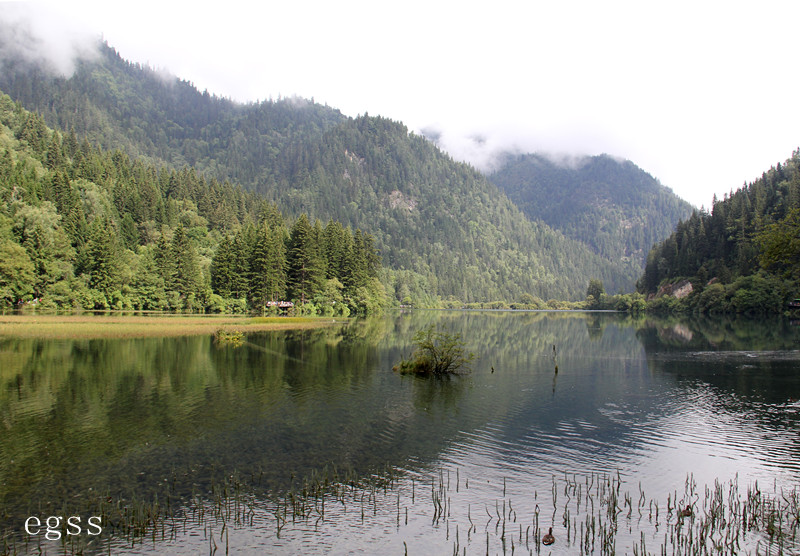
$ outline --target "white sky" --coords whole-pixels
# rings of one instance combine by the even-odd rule
[[[212,93],[244,101],[299,95],[330,105],[351,116],[367,112],[405,122],[413,131],[434,126],[443,132],[444,145],[456,158],[467,158],[477,166],[485,164],[491,149],[509,147],[566,154],[610,154],[629,159],[693,204],[709,206],[711,199],[752,180],[800,147],[800,121],[797,23],[800,19],[800,2],[632,1],[499,0],[469,1],[408,0],[401,4],[356,0],[181,2],[142,0],[51,0],[38,4],[38,28],[62,58],[81,31],[102,35],[126,59],[164,69]],[[8,17],[19,5],[0,1],[0,17]],[[481,151],[468,138],[478,135],[486,140]]]

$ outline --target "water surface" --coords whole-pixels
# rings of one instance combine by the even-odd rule
[[[618,477],[626,489],[660,501],[684,499],[688,477],[700,490],[716,481],[756,482],[777,492],[800,484],[800,380],[799,329],[784,321],[631,319],[611,313],[419,312],[357,322],[334,329],[250,334],[242,348],[216,345],[211,337],[110,340],[0,340],[0,506],[7,538],[19,533],[27,516],[87,511],[85,500],[97,495],[125,504],[137,501],[212,499],[212,488],[234,478],[252,501],[250,525],[231,523],[224,538],[200,525],[168,538],[133,544],[112,538],[114,552],[191,554],[215,544],[237,553],[453,553],[454,542],[471,553],[510,553],[509,534],[500,541],[495,517],[501,504],[514,504],[506,524],[519,534],[531,524],[538,506],[540,526],[562,530],[552,553],[573,554],[576,547],[565,544],[561,512],[554,512],[553,477]],[[329,505],[325,518],[284,524],[279,537],[272,505],[307,478],[333,472],[353,478],[385,477],[391,469],[391,487],[361,503]],[[410,337],[430,322],[459,334],[477,357],[469,374],[443,381],[398,376],[390,368],[411,351]],[[446,483],[450,502],[446,516],[437,520],[431,492]],[[631,526],[630,539],[621,534],[617,551],[627,553],[638,534]],[[483,517],[477,532],[464,533],[476,515]],[[103,551],[109,539],[105,536],[95,544]]]

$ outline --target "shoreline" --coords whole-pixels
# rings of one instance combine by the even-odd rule
[[[218,331],[245,333],[278,330],[317,328],[347,322],[346,318],[316,317],[259,317],[224,315],[97,315],[35,315],[0,315],[0,339],[98,339],[190,336],[212,334]]]

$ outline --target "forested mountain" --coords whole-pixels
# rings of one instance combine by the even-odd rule
[[[613,264],[541,222],[530,222],[501,191],[469,166],[454,161],[422,137],[410,133],[402,124],[377,117],[348,118],[333,109],[295,98],[240,105],[196,90],[191,84],[161,75],[150,69],[124,61],[111,47],[101,45],[98,59],[78,61],[75,73],[67,78],[20,61],[6,60],[0,74],[0,88],[28,109],[41,113],[49,125],[95,142],[106,149],[120,149],[129,156],[183,171],[189,165],[207,179],[230,180],[264,195],[293,220],[306,212],[312,219],[337,220],[345,227],[369,230],[384,260],[383,284],[396,299],[425,304],[451,296],[462,301],[519,300],[525,294],[541,298],[583,299],[589,279],[598,278],[614,291],[625,286]]]
[[[0,306],[32,304],[49,308],[120,309],[189,311],[265,311],[277,309],[269,303],[294,299],[303,313],[339,314],[378,310],[389,301],[379,280],[380,262],[372,236],[357,229],[355,233],[335,221],[312,223],[302,214],[290,227],[276,206],[227,182],[206,179],[192,169],[172,170],[134,161],[120,151],[103,151],[70,133],[63,135],[48,128],[40,115],[26,111],[0,92]]]
[[[796,150],[785,163],[776,165],[758,179],[719,200],[715,197],[711,211],[696,211],[686,220],[682,221],[668,238],[653,248],[648,256],[645,271],[638,285],[641,293],[656,294],[660,286],[686,279],[692,284],[692,294],[678,301],[672,296],[664,296],[660,303],[667,309],[706,311],[777,312],[784,310],[788,299],[800,295],[800,150]]]
[[[559,162],[539,154],[519,155],[507,155],[498,169],[489,174],[489,179],[503,190],[508,196],[531,220],[542,221],[571,238],[586,244],[591,250],[612,262],[622,276],[626,291],[632,289],[644,266],[647,253],[655,243],[664,239],[681,219],[688,218],[693,208],[650,175],[629,161],[621,161],[606,155],[568,159]]]
[[[106,150],[121,149],[131,157],[179,168],[190,166],[209,177],[233,181],[251,189],[274,182],[277,158],[297,137],[306,140],[345,118],[338,111],[303,99],[293,98],[244,105],[200,91],[191,83],[123,59],[114,49],[105,44],[97,44],[98,57],[76,59],[74,73],[67,78],[48,66],[47,60],[32,61],[20,55],[14,56],[17,46],[3,44],[4,37],[15,37],[14,33],[0,33],[0,89],[29,110],[41,113],[50,127],[60,130],[73,130],[77,135]]]

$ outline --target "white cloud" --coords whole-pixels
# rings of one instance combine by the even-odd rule
[[[77,58],[88,58],[97,54],[96,45],[99,35],[94,35],[86,28],[70,20],[66,20],[57,12],[41,4],[25,2],[4,2],[0,14],[0,21],[7,24],[3,29],[4,36],[1,41],[0,58],[10,54],[21,57],[30,62],[49,64],[50,68],[63,75],[70,75],[74,69],[74,63]]]
[[[674,2],[657,4],[618,0],[599,2],[580,0],[558,2],[501,0],[491,3],[415,0],[392,6],[362,0],[290,2],[227,2],[222,4],[140,1],[75,0],[40,4],[82,29],[102,34],[126,59],[167,69],[211,92],[243,101],[298,95],[326,103],[350,115],[367,112],[400,120],[416,131],[434,125],[443,131],[443,143],[457,157],[467,157],[478,167],[491,158],[486,152],[506,147],[579,154],[606,153],[630,159],[696,205],[709,204],[712,198],[755,178],[800,146],[800,113],[795,108],[796,89],[794,22],[800,15],[800,2],[765,2],[741,5],[719,2]],[[62,24],[51,33],[67,41],[71,32]],[[469,137],[484,136],[484,146],[477,149]]]

